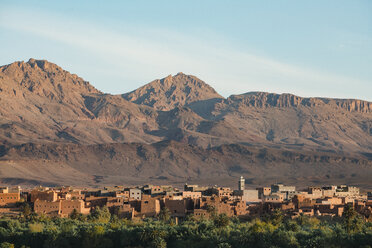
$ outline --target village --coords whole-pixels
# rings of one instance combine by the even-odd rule
[[[167,185],[163,186],[147,185],[139,187],[128,187],[120,186],[106,187],[102,189],[92,189],[69,187],[39,187],[31,189],[21,189],[21,187],[0,187],[0,215],[7,216],[21,216],[21,203],[27,203],[36,214],[54,217],[69,217],[73,213],[87,215],[98,208],[107,207],[111,213],[123,218],[134,220],[149,218],[157,218],[162,210],[167,209],[171,217],[178,221],[185,220],[187,216],[193,216],[196,220],[209,219],[214,214],[225,214],[230,217],[234,216],[244,220],[254,217],[259,217],[278,209],[291,218],[295,218],[299,216],[341,217],[346,205],[350,205],[368,221],[372,218],[372,192],[361,193],[359,188],[345,185],[316,187],[312,186],[304,190],[297,190],[295,186],[289,186],[281,184],[274,184],[268,187],[261,187],[253,189],[246,189],[244,177],[239,177],[237,190],[225,187],[214,186],[210,187],[185,184],[183,190]]]

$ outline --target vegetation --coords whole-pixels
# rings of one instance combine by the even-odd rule
[[[64,247],[99,247],[103,248],[118,247],[181,247],[225,247],[286,247],[290,248],[301,247],[361,247],[366,248],[372,246],[372,223],[364,221],[352,208],[348,208],[343,217],[324,220],[302,216],[294,220],[284,217],[280,211],[276,211],[260,219],[243,222],[236,218],[230,218],[222,214],[214,214],[211,220],[196,221],[194,217],[189,217],[178,225],[174,224],[167,209],[162,210],[159,220],[149,219],[134,222],[124,219],[120,219],[115,215],[110,215],[106,207],[94,211],[91,215],[83,217],[76,213],[72,214],[70,218],[50,218],[45,216],[25,215],[17,219],[10,219],[6,218],[0,219],[0,247],[51,247],[55,248]]]

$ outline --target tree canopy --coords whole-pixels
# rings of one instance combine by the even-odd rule
[[[279,212],[275,212],[261,219],[254,219],[250,221],[239,221],[231,219],[223,214],[216,214],[209,220],[203,220],[197,221],[193,218],[188,218],[176,225],[172,222],[168,209],[163,209],[158,219],[147,219],[135,221],[120,219],[116,216],[112,216],[106,208],[98,208],[86,218],[82,219],[74,213],[70,218],[52,218],[44,216],[35,216],[31,218],[21,217],[17,219],[4,218],[0,220],[0,247],[51,247],[55,248],[64,247],[99,247],[103,248],[118,247],[188,247],[214,247],[289,247],[371,247],[372,241],[372,223],[363,221],[353,209],[346,209],[344,217],[340,218],[319,219],[305,216],[301,216],[296,219],[291,219],[284,216]]]

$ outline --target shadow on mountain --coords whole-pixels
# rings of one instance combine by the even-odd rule
[[[201,117],[210,120],[210,119],[214,119],[217,117],[212,115],[211,111],[212,112],[215,106],[215,104],[225,101],[225,99],[221,98],[214,98],[210,99],[192,102],[186,106],[189,107],[191,109]]]

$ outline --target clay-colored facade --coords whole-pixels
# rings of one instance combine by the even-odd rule
[[[78,200],[60,200],[60,216],[65,217],[67,217],[76,209],[78,213],[85,214],[89,214],[90,212],[90,208],[86,208],[85,206],[85,202],[82,200]]]
[[[160,202],[158,199],[148,197],[150,198],[144,199],[142,199],[140,205],[140,215],[146,217],[154,217],[158,215],[160,211]]]
[[[172,216],[177,217],[185,217],[186,215],[186,201],[184,200],[179,200],[167,199],[167,197],[164,201],[164,203],[165,207],[169,209]]]
[[[76,209],[77,212],[83,214],[89,214],[90,212],[90,208],[86,208],[83,200],[59,200],[52,202],[51,201],[39,200],[37,199],[34,203],[34,209],[35,213],[40,213],[53,216],[67,217]]]
[[[13,204],[19,201],[20,201],[20,193],[0,193],[0,206],[5,206],[9,204]]]
[[[51,190],[47,191],[42,191],[35,190],[31,191],[31,202],[35,202],[37,200],[51,201],[52,202],[56,201],[58,199],[58,195],[57,192]]]
[[[196,199],[201,198],[202,194],[201,192],[184,191],[183,191],[182,193],[182,197],[185,198]]]

